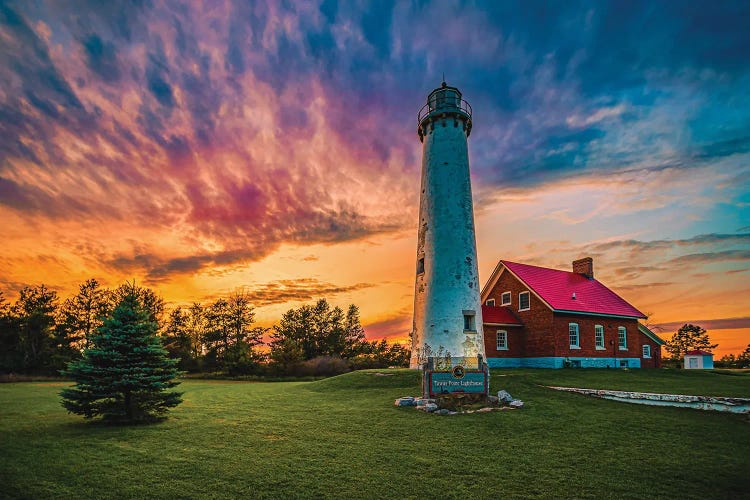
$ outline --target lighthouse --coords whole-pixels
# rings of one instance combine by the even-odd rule
[[[475,233],[467,141],[472,129],[472,110],[458,89],[444,83],[430,93],[427,102],[418,115],[418,136],[423,145],[418,240],[417,244],[412,355],[410,362],[411,368],[421,368],[430,363],[430,368],[447,369],[457,366],[481,369],[477,361],[485,359]]]

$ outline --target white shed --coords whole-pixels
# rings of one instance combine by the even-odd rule
[[[693,350],[685,353],[684,358],[684,369],[714,369],[713,360],[713,354],[709,352],[700,350]]]

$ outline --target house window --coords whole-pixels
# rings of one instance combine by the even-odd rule
[[[476,331],[475,320],[475,314],[473,313],[464,313],[464,330],[467,331]]]
[[[505,306],[507,305],[511,305],[511,296],[512,296],[511,292],[503,292],[501,296],[501,305]]]
[[[651,346],[647,344],[646,344],[642,346],[643,359],[644,358],[651,358]]]
[[[628,360],[620,360],[619,363],[620,368],[627,368],[629,367],[629,363]]]
[[[579,325],[576,323],[569,323],[569,344],[571,349],[580,349],[579,336]]]
[[[618,328],[618,337],[619,349],[622,350],[627,350],[627,345],[626,328],[622,326],[621,326],[619,327]]]
[[[605,350],[604,335],[604,327],[601,325],[595,325],[595,348],[598,350]]]
[[[495,299],[489,299],[486,301],[486,305],[489,306],[495,306]]]
[[[527,292],[523,292],[519,293],[519,311],[529,310],[530,308],[530,295],[528,291]]]
[[[417,274],[423,274],[425,271],[425,265],[424,258],[419,258],[417,264]]]
[[[496,350],[508,350],[507,331],[499,330],[497,333]]]

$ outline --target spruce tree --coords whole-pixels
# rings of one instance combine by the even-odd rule
[[[122,296],[111,314],[92,337],[90,348],[84,351],[82,359],[69,364],[63,374],[76,382],[76,386],[62,391],[62,405],[70,412],[89,418],[100,416],[107,422],[120,423],[150,422],[164,418],[168,409],[182,402],[181,393],[166,391],[179,384],[174,379],[180,373],[176,366],[178,361],[169,359],[157,333],[158,327],[134,292]]]

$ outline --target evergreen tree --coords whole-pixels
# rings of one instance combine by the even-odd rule
[[[698,325],[686,324],[681,327],[665,345],[666,350],[671,354],[671,359],[676,360],[681,360],[686,352],[697,349],[710,351],[716,348],[719,344],[711,344],[707,331]]]
[[[366,342],[365,333],[360,321],[359,308],[351,303],[347,311],[345,324],[346,338],[346,346],[344,352],[344,357],[349,358],[355,356],[360,352],[362,347]]]
[[[750,345],[749,343],[744,351],[738,355],[736,359],[738,368],[750,368]]]
[[[105,421],[128,423],[155,421],[164,417],[168,409],[180,404],[182,393],[166,391],[179,384],[174,379],[179,373],[176,367],[177,360],[170,360],[157,334],[157,323],[153,321],[151,312],[141,302],[136,290],[131,293],[122,295],[111,316],[107,318],[91,340],[91,347],[85,351],[81,360],[70,363],[63,374],[76,382],[76,386],[62,391],[62,405],[70,412],[82,415],[86,418],[101,416]]]

